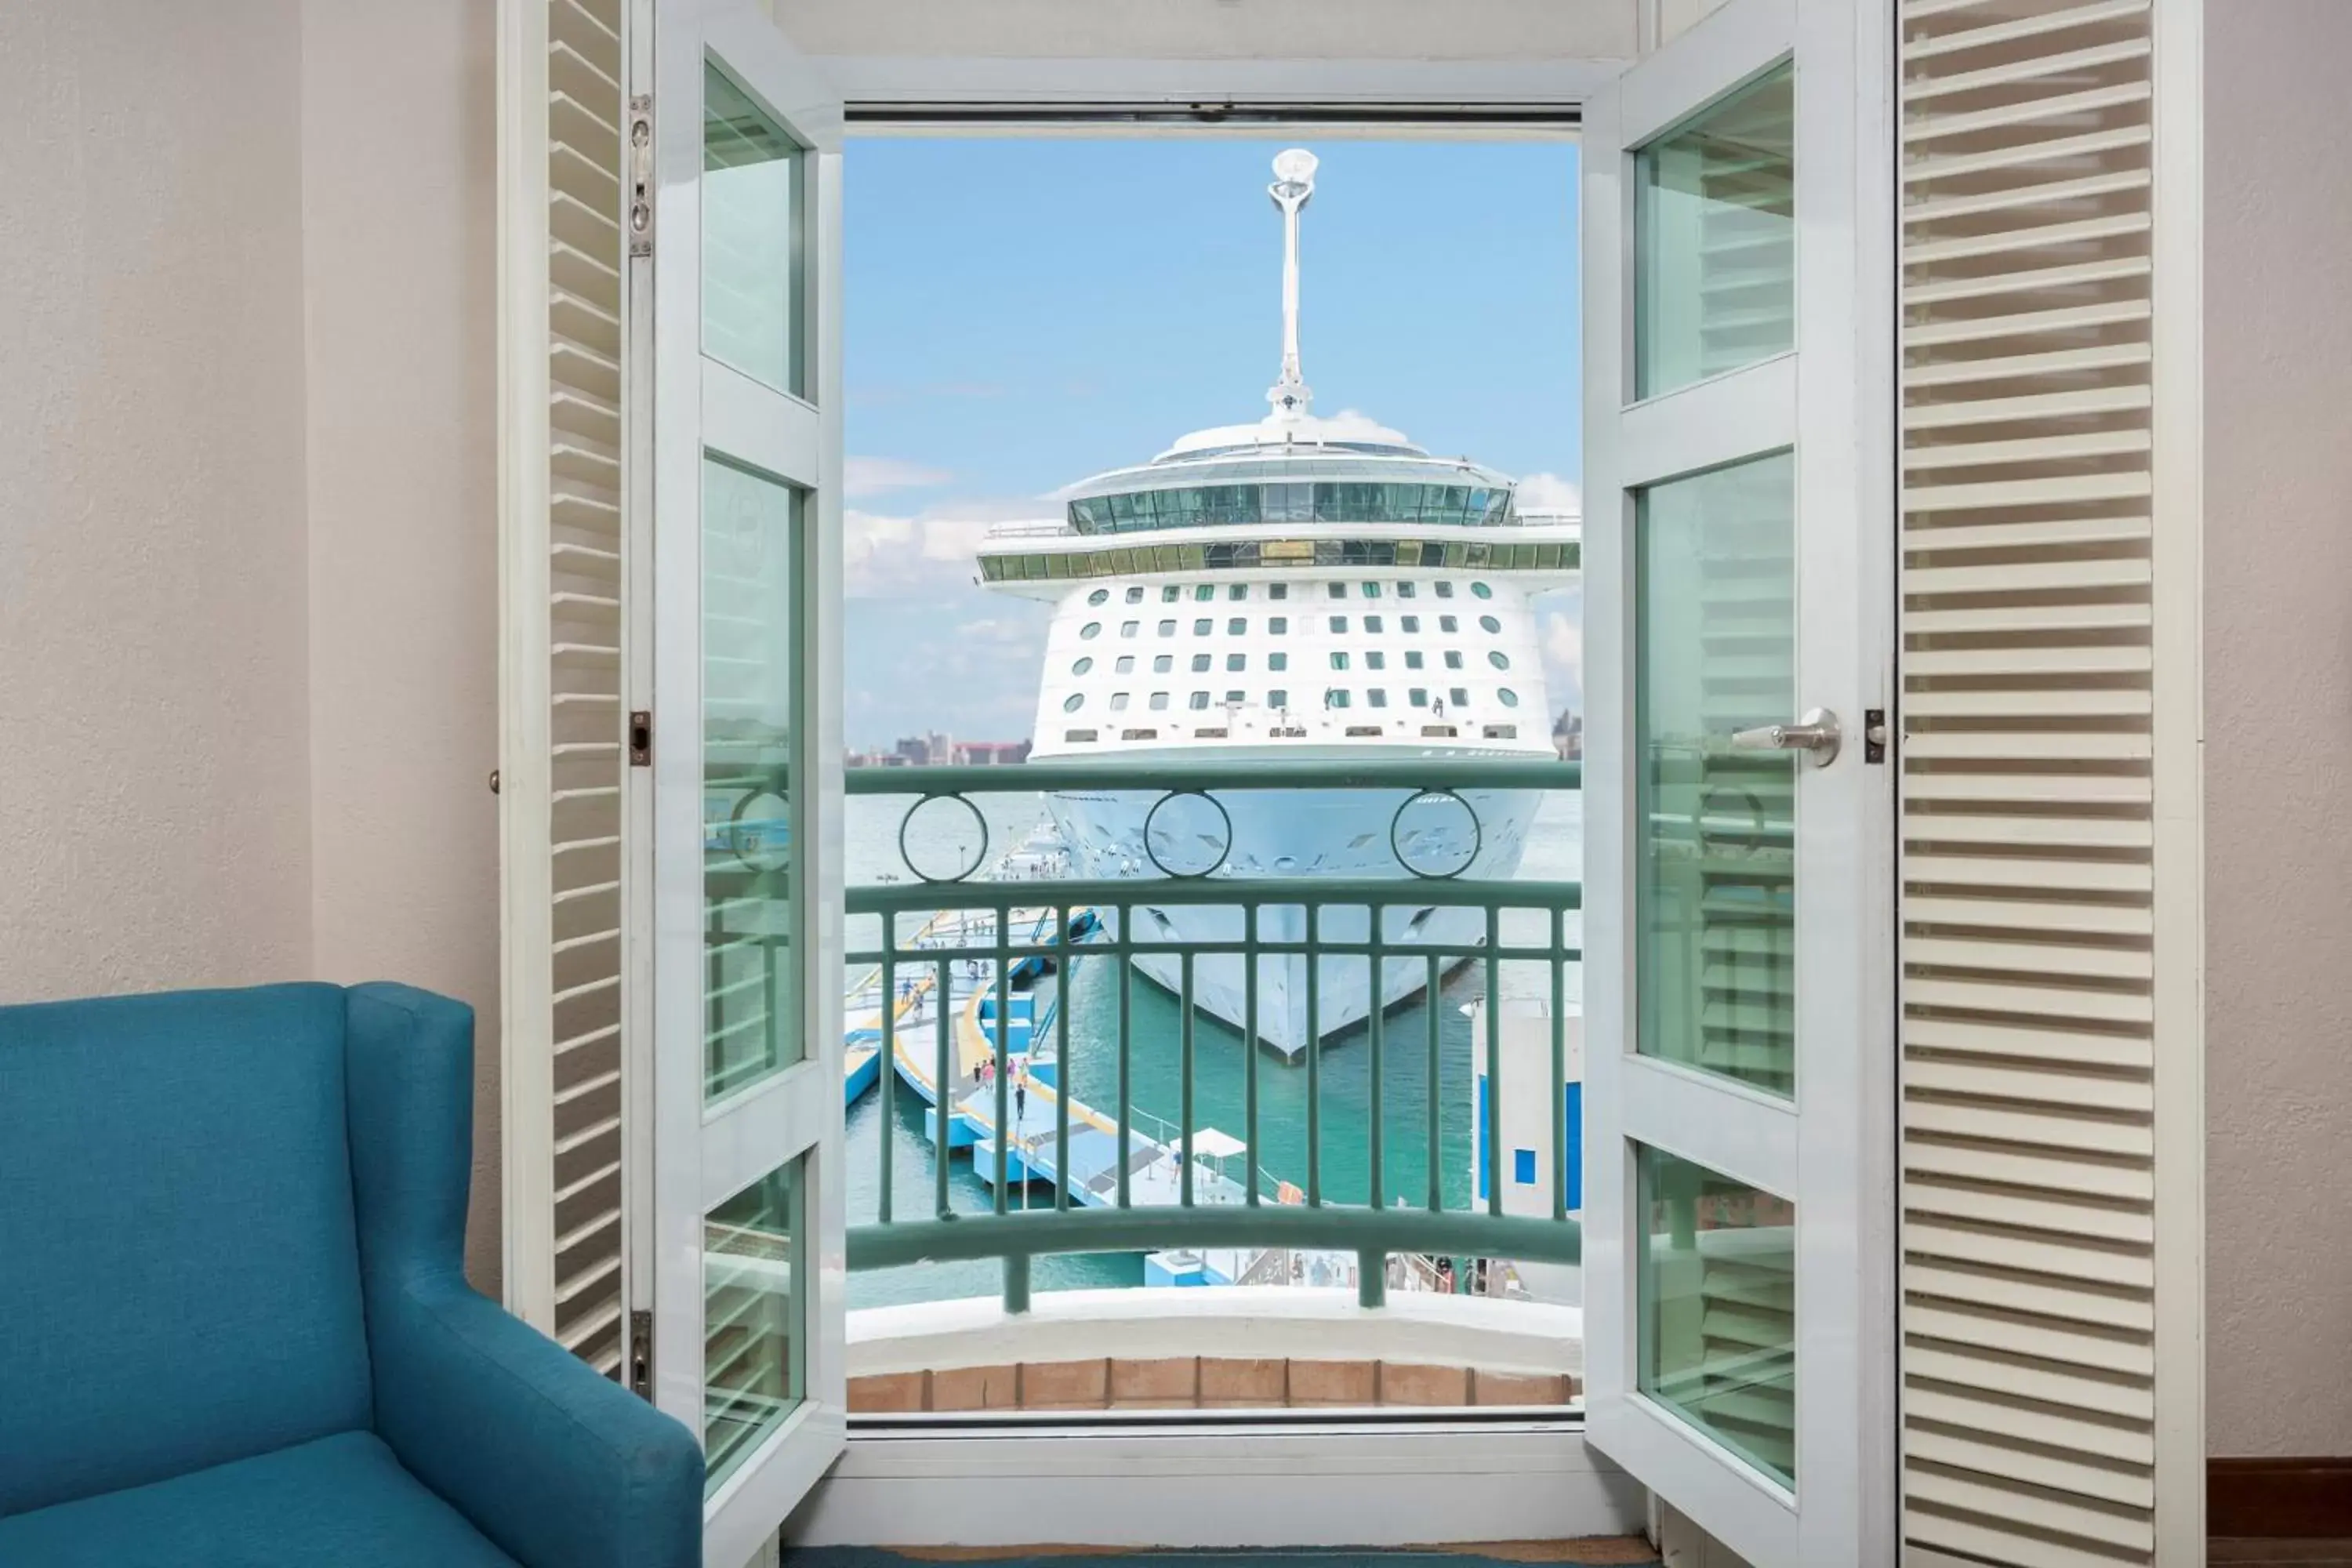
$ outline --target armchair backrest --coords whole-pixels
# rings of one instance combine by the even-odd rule
[[[297,984],[0,1008],[0,1516],[146,1482],[371,1424],[371,1390],[346,1116],[346,992],[330,984]]]

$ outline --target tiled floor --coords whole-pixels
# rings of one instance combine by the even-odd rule
[[[2209,1542],[2208,1562],[2211,1568],[2352,1568],[2352,1539],[2299,1541],[2282,1539],[2242,1538],[2215,1538]]]

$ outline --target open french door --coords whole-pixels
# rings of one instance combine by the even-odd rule
[[[1590,1439],[1677,1511],[1758,1568],[1891,1563],[1892,1408],[1892,1002],[1890,795],[1882,728],[1889,674],[1885,504],[1867,500],[1878,444],[1862,424],[1889,394],[1866,379],[1858,258],[1857,40],[1864,31],[1855,0],[1730,0],[1596,94],[1585,119],[1588,697],[1586,1290]]]
[[[839,309],[841,104],[755,0],[664,0],[641,5],[633,62],[654,92],[631,101],[633,291],[654,374],[641,470],[650,477],[652,632],[648,671],[651,766],[650,1149],[649,1255],[653,1397],[703,1437],[709,1466],[705,1561],[714,1568],[742,1568],[845,1445],[843,1098],[840,1017],[839,541],[842,457]]]

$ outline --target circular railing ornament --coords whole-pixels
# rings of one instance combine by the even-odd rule
[[[1390,830],[1391,847],[1400,867],[1420,879],[1441,880],[1457,878],[1475,864],[1483,848],[1483,826],[1475,811],[1463,795],[1452,789],[1423,790],[1404,799],[1392,816]],[[1425,804],[1434,810],[1444,810],[1449,801],[1467,827],[1466,848],[1449,868],[1429,868],[1415,861],[1407,847],[1444,829],[1420,826],[1408,834],[1405,830],[1405,814]]]
[[[1229,813],[1214,796],[1200,790],[1174,790],[1165,794],[1151,806],[1143,825],[1142,839],[1146,856],[1163,875],[1176,879],[1196,879],[1211,876],[1223,866],[1233,848],[1233,827]],[[1177,801],[1202,801],[1215,814],[1217,847],[1213,858],[1196,868],[1179,868],[1163,857],[1156,839],[1164,833],[1171,848],[1183,842],[1188,826],[1192,828],[1191,837],[1204,847],[1213,841],[1210,835],[1199,830],[1209,826],[1205,816],[1191,826],[1179,821],[1154,832],[1161,812]]]
[[[742,867],[756,873],[767,874],[787,870],[791,855],[789,803],[778,790],[763,786],[740,795],[731,810],[727,831],[728,850]],[[779,809],[775,815],[751,816],[750,807],[761,800],[773,801]]]
[[[985,864],[990,839],[989,829],[984,816],[968,797],[954,791],[928,794],[915,803],[902,817],[897,841],[902,861],[913,875],[928,884],[957,883],[969,879]],[[951,801],[968,812],[977,831],[977,846],[971,852],[969,863],[952,872],[939,875],[919,863],[909,843],[909,830],[929,805]],[[954,829],[943,826],[938,829],[943,837]]]

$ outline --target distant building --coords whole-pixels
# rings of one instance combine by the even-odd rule
[[[975,766],[1014,765],[1026,762],[1033,745],[1029,739],[999,742],[979,741],[963,742],[956,748],[956,760],[959,764]]]
[[[1564,709],[1559,716],[1552,730],[1552,741],[1557,754],[1564,761],[1580,761],[1583,752],[1583,724],[1580,715]]]

